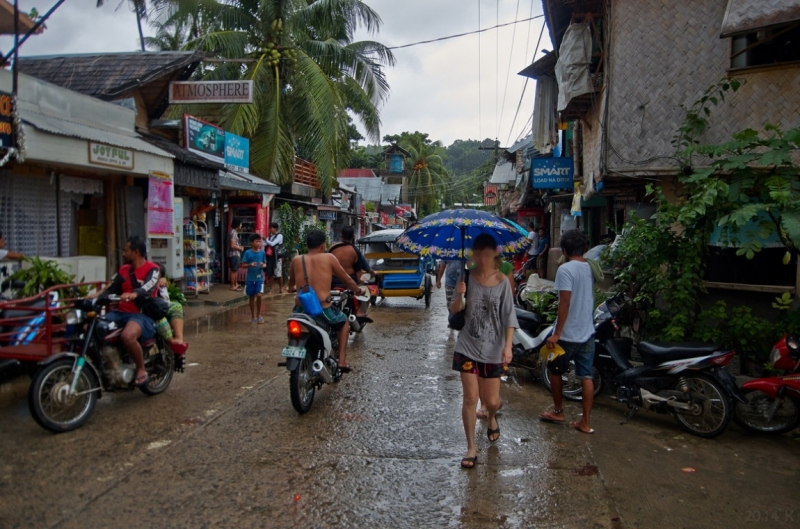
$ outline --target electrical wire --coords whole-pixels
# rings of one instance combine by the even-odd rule
[[[511,125],[509,135],[509,140],[513,130],[514,126],[520,110],[521,106],[529,80],[529,78],[526,78],[515,115]],[[534,52],[532,60],[533,63],[540,45],[545,25],[543,23],[540,33]],[[531,114],[531,121],[532,119],[532,112]]]
[[[543,17],[544,14],[521,20],[517,20],[469,32],[461,33],[439,38],[416,42],[398,46],[388,47],[389,50],[401,49],[419,45],[431,43],[477,34],[512,25]]]
[[[505,104],[510,77],[510,72],[515,42],[516,24],[513,29],[512,37],[511,42],[512,42],[509,57],[505,86],[499,117],[500,123],[498,126],[498,131],[502,123],[502,117],[504,113]],[[519,15],[520,0],[517,0],[517,4],[515,14],[515,19],[517,19]],[[527,57],[527,51],[526,54]]]

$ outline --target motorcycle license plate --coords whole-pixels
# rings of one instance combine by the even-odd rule
[[[306,351],[305,347],[297,346],[287,346],[281,351],[281,356],[291,358],[299,358],[301,359],[306,357]]]
[[[368,285],[368,290],[369,288],[370,294],[374,297],[380,296],[379,295],[379,290],[377,285]]]

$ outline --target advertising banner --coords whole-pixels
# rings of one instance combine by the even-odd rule
[[[184,130],[185,148],[190,151],[213,161],[224,164],[225,160],[225,131],[216,125],[203,121],[188,115],[184,115]]]
[[[531,160],[531,181],[533,189],[572,189],[573,185],[574,169],[573,157],[563,157],[561,158],[535,158]]]
[[[8,148],[12,147],[12,135],[13,131],[12,127],[13,113],[13,104],[11,95],[0,91],[0,148]]]
[[[225,131],[225,142],[224,161],[227,168],[244,173],[249,173],[250,143],[249,139]]]
[[[253,80],[239,80],[235,81],[177,81],[169,84],[169,104],[190,103],[253,103]]]
[[[174,196],[173,183],[170,175],[154,171],[150,173],[147,204],[148,208],[147,216],[148,238],[170,237],[174,235],[174,223],[173,219],[174,213]]]

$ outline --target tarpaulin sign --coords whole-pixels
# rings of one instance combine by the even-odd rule
[[[150,173],[148,193],[148,209],[147,216],[148,238],[169,237],[174,236],[174,223],[173,219],[174,209],[174,197],[173,182],[169,174],[152,171]]]

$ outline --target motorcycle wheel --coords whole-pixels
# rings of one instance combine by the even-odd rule
[[[755,432],[773,434],[782,434],[790,431],[800,426],[800,399],[790,396],[786,397],[776,410],[771,420],[767,420],[766,416],[775,400],[758,389],[744,390],[744,395],[749,404],[744,404],[740,402],[735,403],[733,420],[742,428]]]
[[[713,379],[700,375],[687,375],[682,378],[689,389],[690,401],[694,409],[690,411],[678,410],[672,412],[676,421],[684,430],[694,435],[705,438],[712,438],[718,436],[724,431],[731,419],[733,414],[730,401],[724,389]],[[676,390],[681,381],[677,380],[675,386]],[[680,399],[681,403],[686,399]]]
[[[562,379],[563,383],[562,392],[563,397],[569,400],[578,401],[582,401],[582,388],[581,381],[575,378],[574,369],[574,362],[570,360],[570,368],[568,372],[562,375]],[[593,393],[595,397],[602,391],[604,383],[601,372],[593,365],[593,375],[594,389]],[[551,374],[547,368],[547,363],[543,361],[541,364],[541,376],[543,384],[548,391],[552,392],[551,380],[550,379]]]
[[[303,359],[295,370],[291,371],[290,380],[290,391],[291,401],[294,408],[299,414],[303,414],[309,411],[313,402],[316,388],[316,378],[311,369],[312,361],[308,356]]]
[[[148,383],[139,387],[142,392],[150,397],[164,392],[170,384],[175,371],[175,357],[173,352],[164,344],[159,344],[159,351],[158,356],[154,359],[149,371],[148,370],[149,379]]]
[[[69,397],[68,393],[72,379],[73,359],[64,359],[52,363],[39,370],[34,377],[29,389],[28,398],[29,409],[35,421],[44,428],[55,433],[60,433],[74,430],[82,426],[92,414],[98,397],[100,384],[90,366],[85,366],[82,370],[76,386],[77,396]]]

